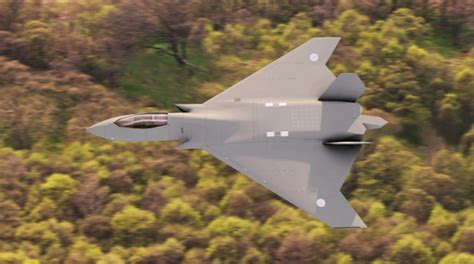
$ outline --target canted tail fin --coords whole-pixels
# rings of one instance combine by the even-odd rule
[[[357,74],[353,73],[341,73],[331,84],[324,93],[320,96],[319,101],[337,101],[356,102],[359,97],[361,96],[365,89],[365,87],[363,83]]]

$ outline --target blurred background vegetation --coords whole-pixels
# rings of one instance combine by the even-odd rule
[[[474,2],[470,0],[174,0],[0,0],[0,263],[325,263],[329,264],[368,263],[474,263]],[[366,112],[382,116],[391,123],[382,130],[368,136],[376,143],[363,149],[343,188],[344,193],[370,227],[363,230],[333,230],[201,151],[180,151],[172,149],[175,143],[131,143],[107,142],[86,134],[85,128],[101,120],[121,114],[157,110],[172,111],[175,103],[202,102],[312,37],[339,36],[343,38],[328,66],[336,73],[357,72],[368,87],[360,101]]]

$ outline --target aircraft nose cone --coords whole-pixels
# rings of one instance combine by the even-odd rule
[[[105,138],[106,136],[106,130],[104,125],[99,123],[96,124],[88,128],[87,127],[87,131],[96,136],[102,137]]]
[[[87,131],[97,136],[108,139],[107,137],[108,131],[113,124],[113,122],[118,118],[112,118],[105,120],[95,124],[87,129]]]

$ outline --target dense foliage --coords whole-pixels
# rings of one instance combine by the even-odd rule
[[[338,0],[256,1],[162,0],[158,1],[102,0],[56,1],[0,0],[0,263],[378,263],[474,263],[474,16],[474,3],[469,0],[364,1]],[[85,128],[96,122],[115,115],[152,110],[170,110],[174,104],[203,101],[305,41],[315,36],[339,36],[343,38],[328,66],[336,73],[357,72],[368,87],[360,102],[367,113],[382,116],[391,123],[384,129],[367,136],[376,143],[363,149],[342,190],[369,226],[362,230],[333,230],[277,197],[257,184],[201,151],[175,151],[173,142],[145,143],[106,142],[87,134]]]

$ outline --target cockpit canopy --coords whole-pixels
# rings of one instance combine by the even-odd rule
[[[143,114],[137,114],[124,117],[119,119],[114,122],[117,126],[121,127],[130,128],[144,129],[158,127],[167,125],[168,121],[168,113],[145,113]]]

